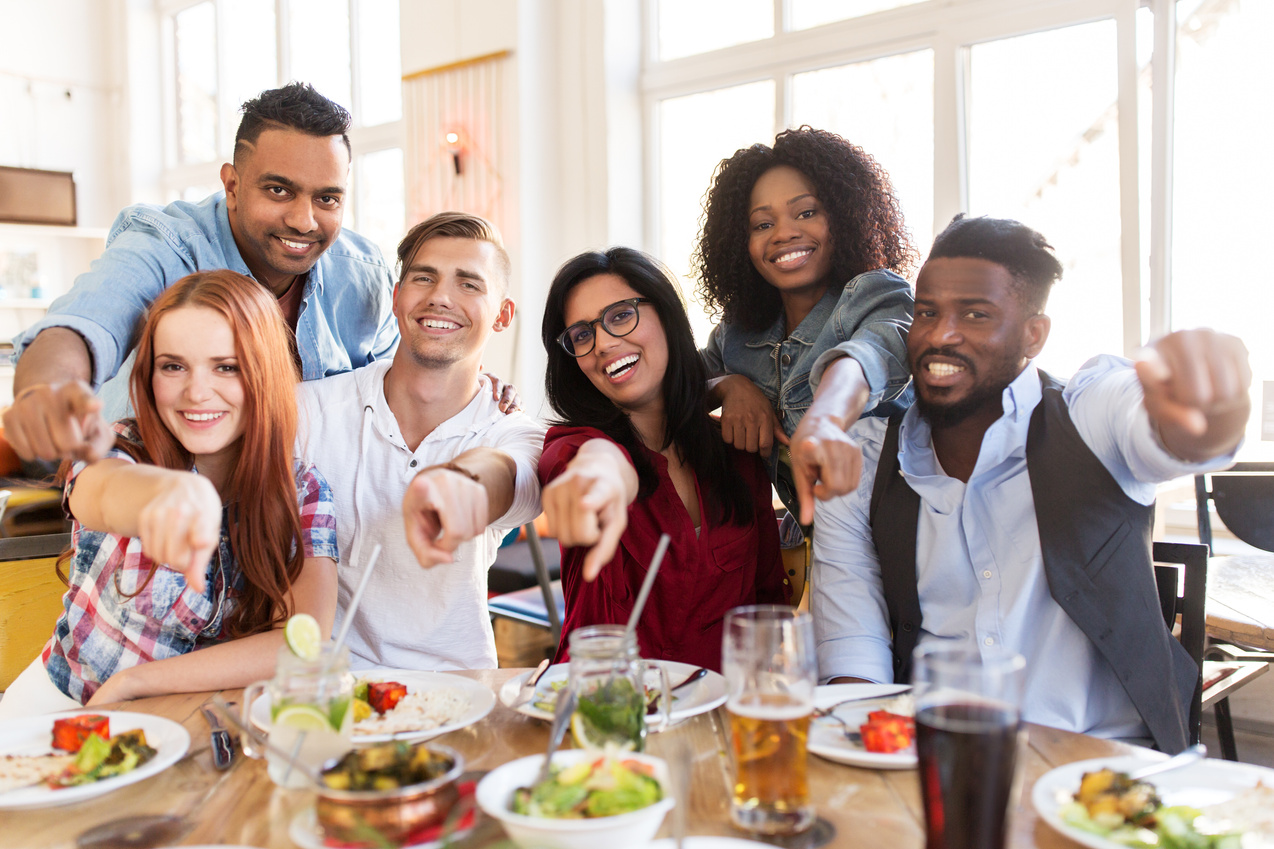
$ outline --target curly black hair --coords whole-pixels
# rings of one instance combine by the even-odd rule
[[[779,133],[772,148],[761,143],[741,150],[719,164],[705,198],[702,225],[692,263],[699,280],[698,293],[714,315],[754,332],[770,327],[782,311],[779,291],[767,283],[755,268],[748,253],[750,197],[754,184],[766,171],[783,164],[797,169],[813,184],[832,228],[833,255],[831,279],[839,285],[868,270],[889,269],[904,275],[918,260],[888,174],[872,156],[835,133],[804,126]]]

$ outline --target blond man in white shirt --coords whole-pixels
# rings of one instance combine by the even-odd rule
[[[337,626],[377,543],[384,549],[355,617],[348,642],[354,667],[382,666],[419,669],[493,668],[497,665],[493,635],[486,606],[487,576],[503,534],[541,512],[536,472],[545,428],[523,412],[502,413],[480,366],[487,339],[511,326],[515,305],[507,296],[510,264],[497,229],[479,217],[451,212],[437,215],[411,229],[398,248],[401,276],[394,290],[393,307],[402,339],[394,359],[299,387],[298,393],[308,434],[307,454],[328,480],[335,497],[340,552]]]

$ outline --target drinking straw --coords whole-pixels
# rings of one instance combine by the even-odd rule
[[[640,618],[651,591],[656,574],[660,567],[670,543],[670,536],[665,532],[660,538],[649,568],[642,585],[635,605],[632,610],[625,631],[624,637],[625,645],[634,636],[636,626]]]

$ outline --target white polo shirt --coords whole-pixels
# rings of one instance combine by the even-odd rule
[[[525,413],[502,414],[492,396],[488,379],[480,376],[473,401],[423,439],[415,452],[409,450],[385,398],[384,380],[392,361],[383,360],[346,374],[302,383],[298,388],[301,423],[298,452],[311,460],[329,482],[335,501],[340,554],[337,629],[376,543],[384,547],[373,578],[366,589],[347,641],[354,669],[377,666],[421,670],[496,668],[496,651],[487,606],[487,572],[507,531],[535,518],[541,510],[537,470],[546,428]],[[458,546],[453,564],[421,568],[406,541],[401,508],[407,485],[421,469],[449,461],[475,446],[495,448],[511,456],[517,467],[514,501],[509,511],[479,536]]]

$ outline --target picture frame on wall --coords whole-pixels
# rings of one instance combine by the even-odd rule
[[[0,166],[0,222],[48,225],[76,226],[77,222],[76,191],[72,172]]]

